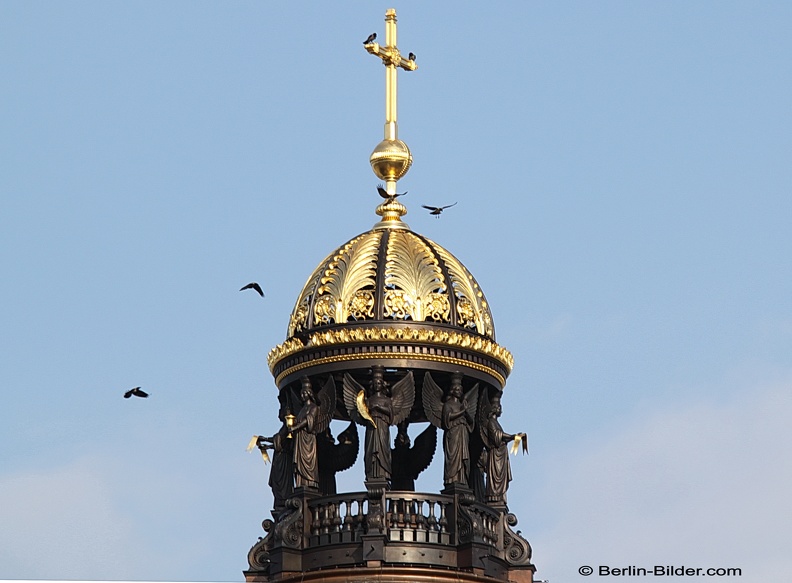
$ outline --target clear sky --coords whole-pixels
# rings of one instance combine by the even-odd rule
[[[384,70],[361,46],[371,31],[383,35],[385,8],[398,9],[400,49],[417,53],[418,72],[399,75],[399,135],[413,151],[414,167],[401,182],[409,226],[452,251],[473,272],[492,306],[498,340],[517,360],[504,395],[504,429],[529,432],[531,455],[514,459],[510,505],[533,548],[538,577],[556,583],[582,581],[580,565],[741,567],[743,583],[788,579],[792,526],[792,259],[792,4],[785,1],[373,2],[1,1],[0,6],[0,384],[0,578],[239,581],[271,505],[267,468],[244,448],[252,435],[276,431],[276,392],[265,354],[285,339],[288,316],[305,279],[328,252],[376,223],[377,181],[367,162],[384,123]],[[422,491],[438,491],[442,469],[434,466],[417,484]],[[436,221],[419,206],[459,203]],[[362,490],[362,469],[346,472],[344,488]],[[140,384],[150,399],[122,399],[124,391]],[[267,298],[238,289],[259,280]]]

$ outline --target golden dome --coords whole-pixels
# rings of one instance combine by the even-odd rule
[[[434,242],[405,229],[375,229],[355,237],[328,256],[314,271],[299,296],[289,322],[288,337],[331,325],[352,322],[397,321],[430,322],[450,325],[495,340],[491,313],[486,300],[476,281],[459,260]]]
[[[367,344],[367,349],[321,356],[328,362],[335,358],[369,360],[373,351],[378,359],[405,358],[404,350],[415,360],[446,359],[449,363],[482,371],[502,385],[513,364],[511,353],[496,344],[492,315],[486,299],[475,279],[460,261],[440,245],[412,231],[398,219],[379,223],[371,230],[355,237],[328,255],[312,273],[299,295],[290,317],[286,342],[271,350],[268,360],[276,381],[315,364],[318,354],[298,360],[288,358],[309,348],[361,344]],[[371,344],[386,343],[389,347],[380,346],[371,348]],[[435,347],[424,353],[426,346]]]

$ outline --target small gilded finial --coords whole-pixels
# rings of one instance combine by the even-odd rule
[[[386,109],[384,138],[375,148],[370,157],[370,164],[376,176],[385,183],[384,187],[386,202],[377,208],[377,214],[383,217],[383,221],[378,225],[394,226],[406,212],[406,207],[396,201],[396,182],[407,173],[412,163],[412,155],[406,144],[398,138],[397,113],[397,68],[409,71],[417,70],[414,53],[410,53],[410,58],[403,57],[397,47],[396,9],[387,9],[385,18],[386,24],[385,44],[381,45],[375,42],[376,34],[371,34],[364,44],[364,48],[371,54],[378,56],[386,67]]]
[[[375,228],[410,228],[405,223],[401,222],[401,217],[408,212],[404,205],[397,201],[398,197],[406,195],[408,192],[389,194],[382,185],[377,185],[378,194],[386,200],[375,209],[376,214],[382,217],[382,221],[375,225]]]

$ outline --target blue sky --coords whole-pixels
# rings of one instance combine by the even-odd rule
[[[383,135],[384,70],[360,45],[371,31],[383,35],[385,8],[398,9],[400,49],[418,54],[419,71],[399,76],[399,135],[412,149],[415,165],[401,182],[409,226],[453,252],[473,272],[492,306],[498,340],[517,360],[504,396],[504,428],[529,433],[532,455],[515,459],[510,504],[533,547],[538,578],[576,582],[578,566],[675,564],[743,568],[743,583],[782,579],[792,568],[784,542],[792,539],[790,432],[792,413],[792,134],[791,5],[785,2],[468,2],[452,3],[72,2],[0,2],[0,269],[0,381],[5,390],[0,422],[0,578],[241,581],[247,554],[272,506],[265,467],[243,449],[252,434],[274,432],[276,398],[265,354],[285,338],[288,315],[307,276],[332,249],[374,225],[378,197],[367,157]],[[417,484],[423,490],[438,490],[442,469],[433,467]],[[139,384],[152,394],[147,401],[121,399],[124,391]],[[419,206],[459,203],[436,221]],[[267,299],[236,290],[253,279],[263,284]],[[359,490],[363,471],[357,467],[343,476],[349,489]]]

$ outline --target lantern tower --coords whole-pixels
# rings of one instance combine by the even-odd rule
[[[278,431],[255,442],[272,461],[269,484],[273,492],[272,518],[263,522],[266,534],[250,549],[245,577],[248,583],[375,582],[533,582],[530,544],[514,528],[518,519],[508,510],[507,491],[511,478],[509,451],[525,445],[525,433],[507,434],[498,422],[506,381],[514,363],[511,353],[496,342],[493,318],[486,298],[476,279],[451,252],[412,229],[402,220],[408,209],[398,200],[397,183],[412,166],[412,152],[397,136],[397,72],[417,70],[414,56],[405,57],[397,47],[396,12],[387,10],[385,43],[366,42],[365,51],[379,58],[386,68],[386,110],[384,136],[369,157],[373,171],[384,184],[374,226],[337,247],[312,271],[291,312],[285,341],[271,350],[267,360],[278,390]],[[359,491],[338,493],[335,477],[361,457],[364,462]],[[431,463],[443,465],[443,479],[436,492],[415,492],[415,479]],[[333,419],[348,424],[336,439],[329,429]]]

